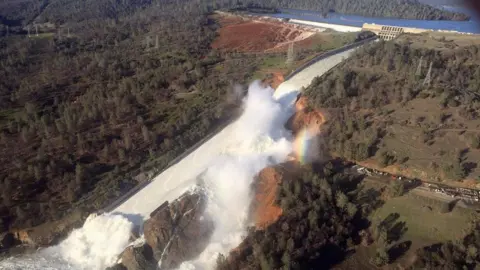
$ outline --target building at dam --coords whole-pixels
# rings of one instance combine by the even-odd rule
[[[335,24],[319,22],[308,21],[304,20],[290,19],[289,22],[291,23],[304,25],[333,30],[341,32],[351,32],[370,31],[374,33],[382,39],[387,40],[391,40],[397,37],[403,33],[421,33],[425,32],[434,31],[430,29],[426,29],[405,27],[394,26],[375,24],[364,23],[362,27],[358,27],[345,25]]]
[[[464,34],[472,34],[454,31],[444,30],[437,30],[422,28],[405,27],[389,25],[375,24],[368,23],[364,23],[362,27],[351,26],[338,24],[334,24],[322,22],[317,22],[304,20],[292,19],[287,20],[291,23],[304,25],[309,26],[326,29],[330,29],[341,32],[351,32],[370,31],[376,34],[380,38],[384,40],[392,40],[394,39],[403,33],[407,33],[418,34],[428,32],[446,32]]]
[[[383,25],[373,24],[364,23],[362,29],[364,31],[370,31],[374,33],[382,39],[386,40],[390,40],[394,39],[403,33],[411,33],[418,34],[434,30],[429,29],[414,28]]]

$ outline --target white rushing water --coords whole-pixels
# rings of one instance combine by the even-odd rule
[[[133,224],[125,218],[119,215],[104,214],[96,217],[92,216],[85,221],[84,226],[80,229],[73,231],[66,240],[56,246],[40,250],[33,254],[9,258],[0,262],[0,269],[30,270],[31,269],[59,270],[80,269],[102,269],[115,263],[117,255],[121,253],[128,244]]]
[[[244,112],[242,116],[177,163],[154,178],[149,185],[138,192],[110,213],[87,219],[83,227],[73,231],[66,240],[56,246],[40,250],[33,254],[9,258],[0,262],[0,270],[9,269],[28,270],[33,269],[70,270],[91,270],[102,269],[115,263],[118,256],[129,243],[130,231],[134,225],[141,225],[157,207],[167,200],[172,201],[196,185],[196,179],[200,176],[208,195],[207,214],[211,216],[215,224],[215,228],[209,244],[196,260],[182,263],[180,270],[195,269],[212,269],[219,253],[226,254],[240,243],[245,233],[248,207],[251,201],[250,185],[255,175],[264,167],[285,161],[292,148],[291,134],[284,127],[284,123],[293,113],[293,104],[300,88],[308,86],[314,77],[321,75],[350,55],[353,49],[329,57],[314,64],[279,86],[273,96],[273,89],[262,87],[258,81],[251,84],[244,104]]]
[[[177,198],[185,191],[195,186],[197,176],[201,174],[202,183],[207,192],[208,199],[206,213],[213,219],[215,227],[210,243],[198,259],[181,264],[180,269],[212,269],[219,253],[226,253],[238,245],[244,235],[247,224],[247,212],[251,201],[250,185],[256,174],[266,166],[283,162],[291,151],[291,133],[284,129],[284,124],[293,111],[293,102],[297,93],[274,98],[272,88],[263,86],[257,81],[250,85],[247,97],[244,102],[244,112],[239,119],[205,144],[208,148],[200,148],[186,158],[187,162],[180,162],[156,178],[152,184],[143,189],[138,196],[134,196],[109,214],[89,218],[81,229],[74,230],[67,239],[57,246],[41,250],[34,254],[11,258],[0,262],[0,269],[103,269],[116,263],[117,257],[129,243],[130,232],[134,224],[139,223],[164,201]],[[158,180],[165,177],[163,182]]]

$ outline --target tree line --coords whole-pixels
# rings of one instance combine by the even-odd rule
[[[1,231],[14,228],[26,228],[61,218],[77,210],[94,211],[101,208],[145,179],[135,175],[154,169],[158,172],[167,166],[172,160],[223,123],[236,116],[239,102],[232,99],[233,83],[245,83],[249,81],[259,60],[254,56],[235,53],[222,53],[211,50],[210,44],[216,36],[217,25],[191,1],[182,4],[166,3],[146,9],[137,9],[124,13],[113,20],[102,15],[98,18],[71,23],[68,31],[39,37],[11,36],[0,38],[0,149],[0,209]],[[55,14],[63,13],[59,6]]]
[[[323,0],[305,0],[301,1],[289,0],[250,0],[246,3],[258,7],[288,8],[293,9],[320,11],[324,16],[328,16],[328,13],[333,11],[339,13],[357,15],[372,17],[387,17],[407,19],[434,20],[469,20],[468,16],[464,14],[442,10],[426,4],[421,3],[415,0],[397,0],[393,1],[385,0]]]
[[[329,269],[339,265],[346,259],[360,249],[370,246],[375,248],[376,252],[368,259],[372,267],[382,267],[393,263],[411,249],[412,242],[401,239],[408,229],[408,223],[401,221],[399,213],[391,213],[382,220],[371,221],[371,214],[385,203],[382,199],[402,196],[406,189],[401,181],[395,181],[381,190],[368,188],[361,184],[361,179],[344,170],[344,163],[334,159],[321,164],[317,164],[299,169],[293,174],[291,170],[285,174],[277,189],[276,202],[283,210],[282,216],[274,223],[262,230],[250,228],[246,237],[238,247],[226,256],[221,254],[217,258],[216,269],[259,269],[263,270],[274,269]],[[415,251],[416,256],[410,267],[414,269],[476,269],[480,263],[478,248],[480,248],[480,228],[476,220],[472,224],[472,231],[459,243],[446,242],[420,248]],[[277,166],[276,170],[288,170]]]
[[[310,0],[293,1],[289,0],[253,0],[243,1],[221,0],[203,0],[196,2],[195,6],[188,5],[184,7],[205,11],[210,11],[223,8],[241,10],[249,10],[255,12],[277,12],[279,8],[284,8],[319,11],[325,15],[332,11],[347,14],[351,14],[374,17],[389,17],[409,19],[444,20],[469,20],[468,16],[464,14],[442,10],[415,0],[397,0],[393,1],[383,0],[324,0],[320,1]],[[185,0],[168,1],[162,0],[143,0],[139,1],[127,0],[123,1],[91,0],[82,1],[70,0],[51,1],[47,0],[26,0],[24,1],[7,1],[0,4],[0,30],[5,30],[4,26],[14,27],[12,31],[21,31],[20,26],[25,26],[34,22],[38,23],[49,22],[59,25],[87,20],[108,18],[114,20],[122,16],[129,15],[140,9],[144,9],[153,6],[160,6],[173,4],[180,5],[191,1]]]
[[[329,149],[347,159],[359,161],[374,157],[382,167],[394,164],[403,164],[409,160],[408,155],[392,151],[384,146],[384,139],[389,136],[386,128],[394,122],[374,120],[379,117],[386,118],[395,111],[383,107],[390,104],[405,104],[415,99],[425,99],[430,98],[444,108],[457,108],[459,115],[466,121],[476,118],[478,114],[480,91],[480,68],[473,63],[480,61],[480,45],[472,45],[458,47],[451,41],[443,40],[442,46],[451,47],[448,51],[413,45],[407,40],[396,42],[386,42],[382,41],[364,47],[358,51],[347,61],[321,77],[315,78],[305,92],[312,107],[325,109],[331,112],[329,121],[325,127]],[[449,180],[462,180],[468,173],[467,163],[464,163],[461,153],[457,151],[452,156],[451,163],[433,165],[435,170],[440,170]],[[424,127],[420,138],[425,145],[430,145],[437,135],[434,130]],[[440,125],[449,117],[441,112],[434,120]],[[473,135],[468,145],[473,148],[478,147],[478,136]],[[423,119],[410,119],[411,125],[418,126]],[[430,80],[426,81],[431,65]]]
[[[372,189],[365,189],[358,185],[360,180],[344,172],[342,168],[329,161],[319,170],[305,169],[296,176],[285,177],[278,188],[277,197],[277,202],[284,211],[278,221],[263,230],[256,230],[252,228],[243,242],[227,257],[220,255],[217,260],[217,269],[318,269],[321,265],[321,269],[327,269],[344,259],[348,251],[352,249],[359,240],[359,232],[366,228],[366,218],[370,212],[381,204]]]

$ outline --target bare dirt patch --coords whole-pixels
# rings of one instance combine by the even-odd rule
[[[316,33],[314,29],[309,29],[299,26],[282,22],[277,20],[271,20],[256,18],[246,18],[232,15],[228,16],[222,15],[216,15],[215,18],[221,26],[218,32],[219,36],[211,46],[215,49],[242,52],[273,52],[286,51],[287,45],[291,42],[298,42],[307,39]]]
[[[276,196],[278,185],[280,184],[282,177],[280,171],[275,168],[271,167],[267,167],[259,173],[258,177],[253,210],[253,219],[255,223],[257,229],[265,229],[268,225],[272,224],[277,221],[282,214],[282,210],[276,203]]]
[[[265,69],[258,72],[264,77],[263,81],[275,89],[285,80],[284,77],[284,70],[280,69]]]
[[[321,130],[321,126],[325,121],[325,116],[321,111],[313,109],[309,107],[306,99],[303,95],[296,101],[295,105],[296,109],[296,113],[287,121],[286,125],[288,129],[293,130],[291,131],[295,134],[306,128],[312,134],[319,134]]]

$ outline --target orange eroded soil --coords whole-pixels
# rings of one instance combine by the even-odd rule
[[[282,169],[281,167],[267,167],[260,172],[257,178],[254,202],[253,201],[252,215],[257,229],[264,229],[271,224],[277,221],[282,214],[282,210],[276,203],[276,198],[277,190],[284,178],[284,175],[287,171],[294,171],[295,166],[298,162],[294,159],[294,163],[282,164],[283,168],[290,167],[289,170]],[[324,115],[321,112],[313,110],[307,110],[307,105],[305,97],[300,97],[295,104],[297,111],[287,123],[287,128],[291,129],[294,134],[305,128],[317,134],[320,132],[320,126],[324,123],[325,119]]]
[[[321,130],[321,126],[325,121],[325,116],[321,111],[317,110],[309,109],[306,98],[302,95],[295,104],[296,109],[296,113],[289,119],[286,125],[288,129],[292,130],[293,134],[296,134],[303,129],[307,129],[311,134],[319,134]]]
[[[282,209],[275,203],[277,188],[281,182],[282,176],[279,171],[272,167],[267,167],[260,172],[258,176],[258,182],[256,191],[255,198],[253,213],[253,218],[255,222],[257,229],[265,229],[269,225],[277,221],[282,214]]]
[[[264,79],[263,81],[269,85],[274,89],[275,89],[284,81],[283,70],[269,69],[267,70],[261,71],[265,74],[270,74],[274,75],[269,78]]]
[[[218,16],[217,20],[221,26],[218,32],[219,36],[212,44],[212,48],[221,50],[243,52],[279,52],[286,51],[288,47],[288,43],[295,41],[301,41],[312,36],[316,32],[303,29],[298,26],[281,22],[277,20],[251,19],[233,15],[231,16]]]

